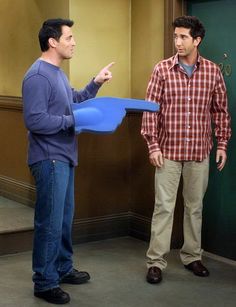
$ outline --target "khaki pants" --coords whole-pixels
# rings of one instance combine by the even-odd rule
[[[155,206],[152,219],[150,244],[147,253],[148,260],[147,267],[156,266],[162,269],[166,268],[167,263],[164,257],[170,250],[171,236],[172,232],[174,211],[178,187],[181,175],[182,174],[183,178],[184,217],[183,233],[184,231],[184,243],[180,251],[180,257],[183,264],[186,265],[196,260],[201,260],[202,251],[201,246],[202,209],[203,204],[202,202],[208,184],[209,166],[209,158],[201,162],[195,162],[191,161],[185,162],[178,162],[164,159],[164,164],[162,168],[156,168],[155,179]]]

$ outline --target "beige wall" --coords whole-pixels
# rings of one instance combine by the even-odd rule
[[[13,96],[21,96],[21,84],[24,73],[35,59],[40,55],[40,51],[37,37],[39,29],[43,20],[54,17],[72,18],[75,22],[73,29],[77,44],[76,52],[73,59],[69,62],[65,62],[63,68],[69,75],[72,85],[76,87],[82,87],[105,65],[113,61],[117,62],[112,70],[114,78],[112,82],[104,86],[99,94],[122,97],[134,97],[143,98],[148,80],[154,64],[163,57],[163,30],[164,0],[87,0],[15,0],[13,6],[10,0],[0,0],[0,25],[2,37],[0,47],[0,95]]]
[[[13,96],[21,96],[21,86],[22,78],[25,72],[35,59],[40,55],[40,51],[37,37],[39,29],[43,20],[55,16],[59,16],[68,17],[69,13],[68,0],[17,0],[13,1],[5,0],[0,0],[0,23],[1,33],[0,56],[0,95]]]
[[[131,42],[131,87],[132,91],[131,93],[133,98],[137,98],[144,99],[147,85],[152,71],[155,64],[163,58],[164,54],[164,0],[149,0],[145,1],[141,0],[132,0],[131,13],[131,27],[132,31]]]
[[[98,1],[92,0],[70,0],[70,17],[75,21],[75,25],[73,29],[77,44],[77,50],[75,56],[70,62],[70,77],[71,81],[74,86],[84,86],[87,81],[104,65],[112,61],[117,62],[112,70],[114,78],[111,83],[102,88],[98,95],[109,95],[121,97],[131,97],[143,99],[145,95],[147,84],[154,66],[159,60],[163,59],[164,51],[164,0],[102,0]]]
[[[97,1],[93,0],[70,0],[70,18],[74,20],[75,24],[73,28],[74,35],[77,43],[76,53],[70,63],[70,77],[71,83],[75,86],[84,86],[88,80],[92,77],[104,66],[113,61],[116,63],[112,69],[114,78],[110,83],[105,85],[99,92],[99,96],[107,96],[130,97],[130,0],[101,0]]]

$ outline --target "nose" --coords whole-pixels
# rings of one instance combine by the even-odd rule
[[[180,37],[176,37],[175,40],[175,42],[176,46],[180,46],[182,43],[182,41]]]
[[[72,39],[72,46],[76,46],[76,43],[73,37]]]

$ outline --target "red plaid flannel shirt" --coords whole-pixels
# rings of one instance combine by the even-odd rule
[[[222,74],[218,66],[212,62],[198,55],[198,59],[190,78],[179,64],[177,55],[162,61],[156,65],[152,74],[147,90],[146,100],[157,102],[160,104],[160,111],[156,113],[144,112],[142,122],[141,133],[148,144],[149,154],[161,150],[165,158],[178,161],[201,161],[208,156],[213,145],[212,136],[212,120],[214,124],[214,130],[217,141],[217,148],[227,150],[227,143],[231,135],[230,120],[230,116],[228,112],[228,107],[226,89]]]

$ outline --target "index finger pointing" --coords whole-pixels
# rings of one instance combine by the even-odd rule
[[[104,69],[108,69],[109,70],[115,63],[116,62],[111,62],[111,63],[104,67]]]

